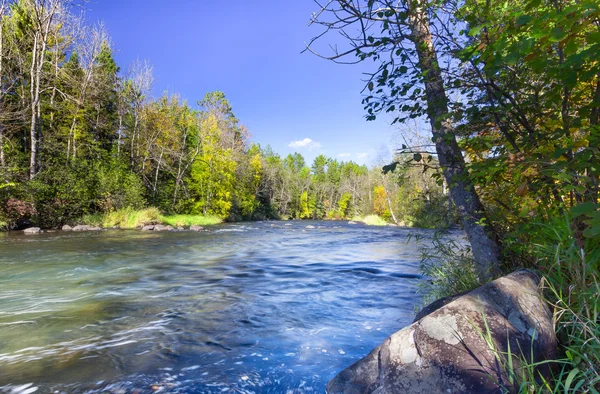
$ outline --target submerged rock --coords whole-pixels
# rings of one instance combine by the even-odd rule
[[[542,299],[538,285],[541,279],[531,271],[522,270],[503,277],[446,303],[441,302],[427,314],[409,326],[395,333],[364,358],[341,372],[327,385],[328,394],[439,393],[519,392],[519,382],[512,379],[509,367],[509,351],[513,353],[512,363],[516,376],[520,376],[519,368],[523,359],[528,363],[554,359],[557,354],[557,343],[550,309]],[[550,368],[546,362],[536,367],[535,376],[549,378]],[[491,345],[486,341],[491,337]]]
[[[37,234],[41,233],[41,229],[38,227],[31,227],[24,230],[24,234]]]

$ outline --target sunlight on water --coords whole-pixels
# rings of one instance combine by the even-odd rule
[[[130,392],[261,393],[322,393],[328,380],[412,319],[417,298],[418,252],[414,241],[407,242],[408,235],[417,232],[426,239],[432,235],[427,231],[388,227],[350,226],[332,222],[259,223],[219,225],[206,232],[147,233],[115,230],[98,233],[50,233],[27,237],[19,234],[0,235],[0,392],[13,393],[53,392],[122,393]],[[317,229],[305,229],[311,223]]]

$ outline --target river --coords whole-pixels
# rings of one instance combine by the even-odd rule
[[[323,393],[328,381],[404,325],[410,323],[420,299],[417,294],[419,250],[411,235],[432,236],[430,231],[393,227],[372,227],[335,222],[264,222],[217,225],[204,232],[144,232],[132,230],[110,230],[97,233],[73,233],[57,232],[26,236],[21,233],[0,233],[0,392],[15,393]]]

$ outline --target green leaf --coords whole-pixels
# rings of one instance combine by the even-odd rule
[[[533,19],[533,17],[528,15],[521,15],[516,19],[516,23],[518,27],[525,25]]]
[[[567,393],[568,393],[573,380],[580,371],[578,368],[575,368],[569,373],[566,380],[565,379],[564,388],[564,392]]]
[[[588,214],[592,212],[597,210],[600,206],[600,204],[598,204],[591,202],[584,202],[572,207],[570,211],[575,216],[579,216],[584,214]]]

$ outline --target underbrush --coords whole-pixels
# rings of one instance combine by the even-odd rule
[[[220,223],[221,219],[215,216],[191,215],[162,215],[157,208],[148,208],[140,210],[136,210],[131,208],[126,208],[106,213],[101,213],[83,216],[79,221],[82,223],[108,228],[118,226],[119,228],[128,229],[137,228],[146,225],[160,223],[174,226],[209,225]]]

